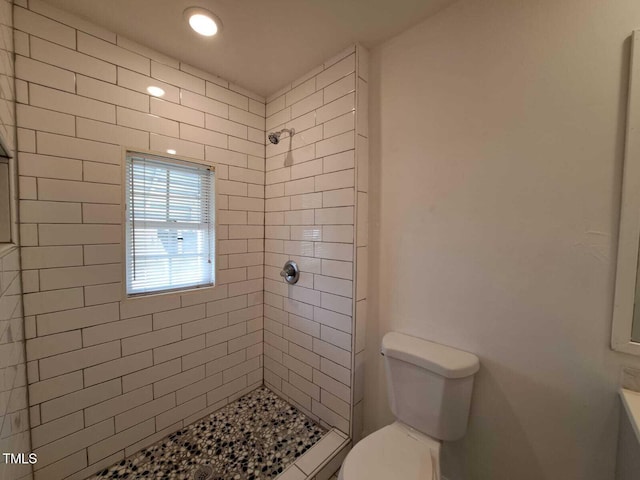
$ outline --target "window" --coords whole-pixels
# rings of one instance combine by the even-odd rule
[[[214,172],[212,167],[176,159],[127,151],[126,162],[125,197],[126,293],[130,296],[192,288],[213,286],[215,278],[215,213]]]

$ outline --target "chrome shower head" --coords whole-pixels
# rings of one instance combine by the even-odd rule
[[[290,138],[291,137],[295,134],[295,130],[293,129],[286,129],[286,128],[276,132],[272,132],[268,134],[268,139],[272,144],[276,145],[278,144],[280,140],[281,134],[285,132],[289,134]]]
[[[273,132],[268,134],[268,138],[271,143],[275,145],[278,145],[281,133],[282,132]]]

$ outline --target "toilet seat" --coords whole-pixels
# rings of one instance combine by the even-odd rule
[[[369,435],[356,444],[346,457],[339,474],[339,480],[388,480],[392,479],[415,480],[440,480],[439,460],[440,446],[439,442],[398,422],[396,422]]]

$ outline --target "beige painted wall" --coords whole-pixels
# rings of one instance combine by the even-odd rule
[[[482,363],[475,390],[468,437],[444,448],[444,474],[451,480],[605,480],[613,478],[619,405],[616,395],[621,365],[640,365],[639,359],[609,350],[623,153],[627,66],[630,31],[640,28],[640,3],[634,0],[601,1],[567,0],[462,0],[421,24],[373,50],[370,81],[371,201],[370,317],[367,341],[373,347],[388,330],[398,330],[478,353]],[[369,348],[365,415],[367,433],[392,420],[385,399],[381,360],[375,348]]]

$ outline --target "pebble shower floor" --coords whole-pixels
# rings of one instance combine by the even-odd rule
[[[159,442],[146,448],[89,478],[88,480],[122,479],[135,480],[149,479],[186,480],[253,480],[274,478],[318,441],[326,433],[325,429],[266,388],[261,387],[233,402],[225,407],[166,437]]]

